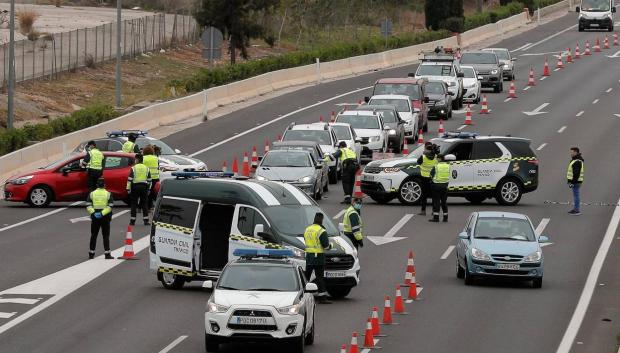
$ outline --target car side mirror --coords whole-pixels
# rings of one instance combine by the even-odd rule
[[[424,102],[425,103],[429,103],[430,101],[429,97],[424,97],[423,103]]]
[[[448,154],[444,156],[444,161],[454,161],[456,160],[456,156],[453,154]]]
[[[366,96],[365,95],[364,100],[367,104],[370,100],[370,97]]]
[[[344,225],[343,223],[339,223],[338,226],[338,228],[340,232],[344,232]]]
[[[305,292],[308,293],[314,293],[318,292],[318,286],[314,283],[307,283],[305,287]]]
[[[480,81],[482,81],[484,79],[483,76],[480,75],[476,78]]]
[[[259,235],[260,233],[264,233],[264,225],[262,224],[256,224],[254,228],[254,232],[253,233],[254,237],[260,236]]]
[[[517,62],[517,58],[511,58],[511,61],[515,62],[516,60]]]
[[[408,73],[407,76],[410,77],[415,77],[415,73]]]
[[[465,239],[463,240],[469,239],[469,234],[466,232],[461,232],[461,234],[460,232],[458,236],[459,238],[460,239]]]
[[[181,150],[177,149],[174,149],[174,152],[178,154],[181,154],[182,153]]]
[[[612,7],[611,10],[612,13],[616,13],[616,7]]]
[[[71,168],[65,166],[60,169],[60,172],[64,175],[62,176],[67,176],[71,170]]]
[[[212,280],[207,280],[203,282],[202,287],[206,289],[213,289],[213,286],[214,284]]]
[[[362,143],[362,139],[360,138],[356,138],[355,141],[357,143]]]
[[[447,94],[451,96],[454,96],[456,94],[454,92],[448,91]]]
[[[575,10],[578,14],[580,12],[580,8],[578,5],[575,9]]]
[[[541,243],[547,243],[549,242],[549,238],[548,237],[544,235],[540,235],[538,239],[538,242]]]
[[[503,67],[504,64],[502,63],[498,63],[498,67]]]
[[[458,72],[457,75],[458,78],[463,78],[464,77],[464,73],[462,72]]]

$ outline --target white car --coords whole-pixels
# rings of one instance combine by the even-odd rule
[[[461,69],[464,75],[463,80],[464,91],[463,100],[466,102],[470,102],[475,104],[479,103],[480,99],[481,91],[481,87],[479,79],[478,74],[475,69],[471,66],[461,66]]]
[[[315,331],[314,326],[315,301],[313,295],[318,289],[316,284],[307,282],[302,267],[296,262],[288,258],[294,256],[291,250],[272,250],[238,249],[234,253],[241,258],[228,264],[224,269],[216,285],[211,281],[205,281],[203,287],[214,290],[206,305],[205,318],[205,343],[207,352],[218,352],[220,343],[247,342],[270,340],[281,342],[287,345],[287,352],[304,352],[304,346],[313,344]]]
[[[405,137],[411,141],[416,141],[418,137],[418,132],[421,127],[418,126],[418,114],[420,113],[419,109],[413,107],[409,96],[403,95],[375,95],[370,98],[367,105],[390,105],[395,107],[401,119],[405,121]]]
[[[461,72],[458,60],[454,59],[453,55],[439,54],[434,54],[426,55],[425,55],[413,76],[416,78],[425,78],[429,80],[445,82],[448,86],[449,91],[453,93],[453,109],[459,109],[462,105],[462,100],[464,91],[462,79],[463,73]]]
[[[372,156],[374,152],[385,153],[388,146],[388,134],[389,128],[384,125],[381,112],[371,111],[357,111],[344,111],[338,114],[335,121],[338,123],[347,123],[352,127],[356,135],[361,139],[364,146],[361,153],[361,159],[372,160]]]
[[[350,124],[346,123],[337,122],[329,123],[335,132],[339,142],[343,141],[347,143],[347,147],[351,149],[356,153],[359,165],[362,149],[361,143],[362,139],[357,136],[354,129],[352,128]]]

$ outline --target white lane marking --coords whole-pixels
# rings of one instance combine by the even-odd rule
[[[532,87],[530,86],[525,86],[527,87],[523,88],[523,91],[526,91],[530,89]]]
[[[72,224],[74,223],[86,221],[90,221],[92,217],[88,216],[84,216],[82,217],[81,217],[70,219],[70,221]],[[129,212],[131,210],[124,210],[117,213],[113,213],[112,218],[113,219],[114,219],[124,214]]]
[[[34,221],[44,218],[63,211],[67,209],[72,206],[74,206],[78,205],[82,203],[82,201],[78,201],[80,202],[75,202],[71,204],[67,207],[60,208],[43,214],[23,221],[14,224],[1,228],[0,227],[0,232],[2,232]]]
[[[444,260],[448,258],[448,257],[454,249],[455,247],[454,245],[450,245],[447,249],[442,255],[440,258],[440,259]]]
[[[599,99],[595,99],[592,103],[593,104],[597,104],[599,101]]]
[[[10,303],[13,304],[26,304],[31,305],[36,304],[39,300],[39,299],[19,298],[0,298],[0,304]]]
[[[512,52],[517,52],[515,51],[523,50],[532,44],[533,43],[526,43],[526,44],[516,49],[512,50]]]
[[[556,353],[569,353],[586,313],[591,300],[601,271],[605,261],[605,259],[613,241],[614,236],[620,222],[620,204],[615,209],[605,234],[591,267],[585,284],[574,312]]]
[[[620,118],[620,114],[614,114],[615,116]]]
[[[347,210],[343,209],[334,216],[333,219],[339,219],[346,211]]]
[[[182,335],[176,339],[158,353],[166,353],[170,352],[173,348],[179,344],[189,336],[186,335]]]
[[[544,81],[548,76],[544,76],[540,78],[540,81]]]
[[[544,103],[542,104],[533,110],[532,111],[524,112],[526,111],[522,112],[528,116],[532,116],[548,113],[546,112],[542,112],[541,110],[548,106],[551,103]]]
[[[504,102],[508,102],[513,99],[512,98],[512,97],[509,97],[505,99]]]
[[[580,112],[576,114],[576,117],[579,117],[583,115],[584,113],[584,111],[580,111]]]
[[[542,218],[535,230],[536,235],[540,236],[544,231],[550,220],[550,218]]]
[[[534,43],[525,49],[523,50],[528,50],[555,37],[564,33],[568,31],[577,27],[578,25],[576,24],[574,25],[569,27],[559,32],[557,32],[539,41]]]
[[[458,128],[457,129],[457,130],[461,130],[467,127],[467,125],[462,125]]]
[[[292,112],[283,115],[279,117],[235,135],[231,137],[218,142],[210,146],[195,152],[189,155],[191,157],[195,157],[195,156],[215,148],[246,135],[284,119],[301,112],[315,107],[325,103],[339,99],[348,95],[372,88],[373,86],[366,87],[347,92],[319,102],[313,104],[305,107],[302,107]]]
[[[10,318],[16,314],[18,312],[0,312],[0,319],[6,319]]]
[[[544,143],[540,145],[537,149],[537,151],[539,151],[543,149],[547,144],[548,143]]]
[[[552,71],[556,72],[559,71],[561,68],[557,68]]]
[[[564,126],[563,126],[556,132],[561,133],[568,127]]]
[[[372,242],[376,245],[382,245],[400,240],[406,237],[395,237],[396,233],[412,218],[415,216],[412,214],[405,214],[394,226],[385,233],[383,237],[375,236],[367,236],[366,238]]]
[[[608,88],[606,91],[606,93],[610,93],[613,89],[614,88]]]
[[[88,260],[38,279],[32,281],[0,292],[0,296],[6,295],[37,294],[52,295],[52,297],[38,305],[18,316],[14,319],[0,326],[0,334],[1,334],[59,301],[63,298],[104,274],[126,260],[105,260],[103,255],[102,255],[93,260]],[[148,235],[134,241],[133,246],[135,253],[138,253],[149,246],[149,236]],[[115,258],[122,255],[124,250],[124,245],[111,253]]]

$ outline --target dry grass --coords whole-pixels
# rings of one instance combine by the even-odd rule
[[[63,0],[54,0],[54,5],[57,7],[61,7],[63,3]]]
[[[34,24],[39,15],[36,11],[32,10],[22,10],[16,13],[19,21],[20,31],[23,35],[27,35],[33,31]]]

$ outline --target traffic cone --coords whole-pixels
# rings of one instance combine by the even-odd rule
[[[528,86],[534,86],[536,85],[534,75],[534,70],[532,66],[530,69],[528,81]]]
[[[546,57],[545,58],[545,62],[544,67],[543,76],[550,76],[550,73],[548,61]]]
[[[613,36],[614,40],[613,42],[613,46],[619,46],[619,44],[618,33],[614,33]]]
[[[469,103],[466,108],[466,116],[464,124],[467,125],[472,125],[472,115]]]
[[[407,140],[405,137],[402,153],[403,155],[407,155],[409,154],[408,143],[407,145]]]
[[[277,134],[277,139],[275,140],[279,141],[282,141],[282,136],[280,133],[278,136]]]
[[[395,302],[394,311],[395,314],[403,315],[407,315],[409,313],[405,312],[404,305],[404,303],[402,297],[401,289],[400,285],[397,285],[396,288]]]
[[[320,115],[319,122],[324,122],[324,119],[323,115]]]
[[[361,169],[360,169],[356,172],[354,188],[353,193],[353,197],[362,199],[364,196],[364,195],[361,189]]]
[[[569,48],[567,48],[567,63],[573,63],[571,49]]]
[[[346,345],[342,344],[344,345],[341,346],[340,353],[347,353],[346,350]]]
[[[442,138],[441,137],[445,134],[445,131],[443,121],[442,119],[439,120],[438,137]]]
[[[517,98],[515,85],[514,81],[511,81],[509,91],[508,98]]]
[[[364,103],[363,100],[359,100],[358,102],[358,106],[364,105],[362,104]]]
[[[579,49],[579,44],[577,43],[575,50],[575,59],[579,59],[581,58],[580,47]]]
[[[604,49],[608,49],[610,48],[609,45],[609,40],[608,35],[605,35],[604,44]]]
[[[382,324],[385,325],[390,325],[394,324],[393,320],[392,319],[392,311],[390,298],[389,296],[385,296],[384,308],[383,313]]]
[[[117,259],[132,260],[138,260],[138,259],[135,255],[133,248],[132,229],[133,227],[130,225],[128,225],[126,234],[125,243],[125,247],[123,255]]]
[[[348,353],[359,353],[358,342],[358,334],[357,332],[353,332]]]
[[[374,336],[372,330],[372,325],[370,317],[367,321],[365,333],[364,346],[365,349],[368,349],[379,348],[375,346],[374,340]]]
[[[265,154],[267,154],[269,152],[270,148],[270,143],[268,139],[265,139],[264,155]]]
[[[586,41],[586,43],[584,55],[589,56],[591,55],[590,46],[590,45],[589,41]]]
[[[417,143],[420,144],[424,144],[424,138],[422,129],[419,130],[419,131]]]
[[[250,166],[247,152],[244,152],[244,157],[242,167],[242,175],[246,177],[249,177],[250,173]]]
[[[403,286],[406,286],[405,287],[410,285],[414,270],[414,255],[412,250],[410,250],[408,255],[407,264],[404,283]]]
[[[333,122],[335,122],[335,113],[333,110],[331,113],[331,117],[330,121]]]
[[[252,169],[256,169],[258,165],[258,161],[257,150],[256,146],[253,146],[252,154],[251,159],[251,165]]]
[[[564,68],[563,61],[561,55],[562,54],[558,55],[558,60],[556,66],[557,69],[561,69]]]
[[[373,332],[373,336],[376,337],[385,337],[388,335],[382,334],[381,335],[380,327],[378,311],[378,308],[375,306],[372,311],[371,317],[372,321],[371,321]]]
[[[411,300],[416,300],[417,298],[417,286],[415,269],[413,272],[411,284],[409,287],[408,295],[408,299]]]
[[[598,37],[597,36],[596,41],[594,47],[594,52],[601,52],[600,41]]]
[[[223,161],[222,166],[222,172],[226,173],[227,171],[227,162],[225,161]]]
[[[238,166],[238,161],[236,156],[235,156],[233,161],[232,170],[233,174],[235,177],[238,176],[239,169]]]
[[[486,95],[483,95],[483,97],[481,105],[481,109],[479,113],[480,114],[489,114],[488,103]]]

